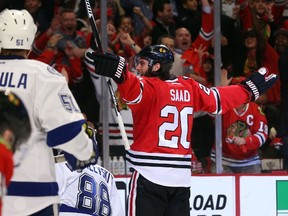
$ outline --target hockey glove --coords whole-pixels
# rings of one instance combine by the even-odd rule
[[[95,70],[96,73],[100,75],[112,78],[116,83],[120,84],[124,82],[126,70],[126,62],[125,58],[116,55],[111,53],[102,53],[98,51],[92,53],[88,52],[87,51],[86,56],[94,62]]]
[[[96,135],[96,130],[89,126],[85,123],[83,126],[85,129],[85,131],[91,139],[93,144],[93,152],[91,157],[90,158],[90,159],[83,161],[78,160],[76,157],[71,154],[64,152],[65,159],[66,159],[71,170],[82,171],[82,170],[90,165],[93,165],[97,163],[98,157],[99,156],[97,144]]]
[[[277,80],[277,76],[276,74],[272,74],[268,75],[269,73],[268,69],[264,67],[261,67],[258,71],[254,73],[245,80],[240,83],[240,85],[244,87],[247,91],[248,90],[251,96],[250,101],[254,101],[256,100],[271,87],[273,86],[273,85]]]

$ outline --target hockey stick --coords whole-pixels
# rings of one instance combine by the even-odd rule
[[[111,81],[111,79],[106,79],[110,95],[112,99],[114,106],[115,113],[117,118],[120,131],[122,139],[124,142],[125,149],[129,151],[130,147],[125,129],[124,125],[123,120],[120,114],[118,105],[114,90]],[[99,34],[96,24],[93,14],[91,6],[89,0],[85,0],[87,12],[90,24],[92,29],[92,33],[95,40],[96,46],[99,50],[99,51],[103,52],[103,51]]]

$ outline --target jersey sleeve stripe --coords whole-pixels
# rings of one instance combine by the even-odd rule
[[[214,95],[216,103],[216,108],[215,112],[211,113],[215,115],[216,114],[221,114],[222,112],[221,104],[220,95],[217,89],[215,88],[211,88],[212,91]]]
[[[260,145],[261,146],[265,143],[266,139],[266,136],[262,133],[258,132],[254,135],[258,138]]]
[[[205,29],[201,28],[200,30],[200,34],[203,39],[207,41],[211,40],[213,36],[214,31],[213,33],[213,31],[208,33],[203,30]]]
[[[50,147],[54,147],[58,145],[63,144],[69,141],[75,137],[79,134],[85,121],[84,119],[82,120],[81,120],[64,125],[57,128],[48,132],[47,135],[47,145]]]
[[[93,60],[92,60],[86,56],[86,55],[85,53],[85,57],[84,62],[87,68],[90,73],[95,73],[95,69]],[[94,51],[90,48],[88,48],[88,51],[87,49],[86,53],[90,52],[92,53]]]
[[[30,197],[47,196],[57,196],[58,194],[58,184],[55,182],[19,182],[11,181],[11,182],[8,188],[7,194],[11,196],[26,196]]]
[[[143,93],[144,84],[140,81],[140,93],[134,100],[130,101],[126,100],[123,98],[123,99],[126,103],[128,105],[136,104],[140,103],[142,99]]]

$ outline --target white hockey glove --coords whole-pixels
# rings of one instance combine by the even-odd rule
[[[101,53],[100,51],[96,51],[92,53],[88,52],[86,54],[86,58],[90,59],[89,60],[94,62],[95,70],[96,73],[100,75],[112,78],[115,82],[119,84],[123,83],[125,79],[126,67],[126,62],[125,58],[116,55],[111,53]]]
[[[93,144],[93,152],[90,158],[90,159],[83,161],[78,160],[75,156],[66,152],[64,152],[64,155],[67,162],[71,170],[82,171],[82,170],[90,165],[92,165],[96,164],[99,156],[97,143],[96,136],[96,130],[93,128],[87,125],[87,123],[86,123],[82,126],[85,127],[85,131],[91,139]]]
[[[276,74],[272,74],[268,75],[269,73],[268,69],[264,67],[262,67],[258,69],[258,71],[249,76],[246,80],[243,81],[239,84],[242,86],[247,90],[248,90],[251,96],[250,101],[254,101],[256,100],[271,87],[272,87],[275,82],[276,82],[278,77],[277,76]]]

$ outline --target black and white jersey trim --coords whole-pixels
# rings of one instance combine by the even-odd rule
[[[137,104],[140,103],[141,99],[142,101],[143,91],[144,85],[140,80],[140,94],[137,96],[139,97],[137,97],[132,101],[128,101],[124,99],[123,99],[127,105]]]
[[[160,167],[164,168],[166,167],[184,169],[191,169],[191,155],[187,155],[185,156],[181,155],[161,154],[156,153],[136,152],[132,152],[131,150],[126,152],[126,160],[128,161],[132,164],[136,166],[156,167]]]
[[[214,115],[223,113],[222,112],[221,103],[219,91],[215,88],[211,88],[212,92],[214,95],[216,103],[216,108],[215,112],[211,113]]]
[[[205,29],[201,28],[200,29],[200,34],[204,40],[208,41],[212,39],[214,31],[213,33],[213,31],[208,33],[203,30]]]

